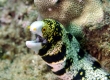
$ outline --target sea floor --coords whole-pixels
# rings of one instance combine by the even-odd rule
[[[37,12],[35,6],[34,8],[33,0],[21,0],[23,1],[17,0],[0,0],[0,80],[59,80],[56,77],[45,64],[41,58],[28,48],[27,48],[25,44],[26,40],[31,40],[31,34],[27,28],[27,26],[29,26],[31,22],[37,20]]]

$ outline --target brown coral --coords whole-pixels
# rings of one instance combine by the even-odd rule
[[[50,18],[55,19],[62,23],[63,24],[68,25],[71,21],[74,24],[75,23],[81,26],[83,25],[94,24],[101,21],[99,20],[102,20],[103,16],[103,11],[100,0],[49,0],[51,1],[47,0],[34,0],[35,2],[35,4],[37,8],[37,10],[42,19],[46,18]]]
[[[84,29],[86,41],[84,45],[86,49],[87,50],[88,50],[90,54],[98,59],[101,63],[104,68],[109,72],[110,72],[110,16],[109,18],[110,14],[106,13],[105,14],[104,20],[100,23],[96,25],[93,25],[96,27],[90,26],[92,27],[85,27]]]
[[[49,0],[51,1],[47,0],[34,0],[35,2],[36,7],[37,5],[37,10],[38,10],[40,15],[43,19],[46,18],[51,18],[59,21],[63,24],[68,24],[72,19],[77,17],[81,15],[81,13],[83,10],[85,2],[84,1],[86,0],[81,1],[81,2],[77,0]]]

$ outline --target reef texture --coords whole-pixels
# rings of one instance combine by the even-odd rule
[[[40,20],[41,19],[49,18],[57,20],[63,24],[63,25],[67,25],[69,22],[75,18],[79,17],[81,15],[81,11],[82,12],[86,1],[84,0],[80,2],[77,0],[72,1],[74,0],[49,0],[51,1],[47,0],[34,0],[35,4],[37,8],[37,10],[39,13],[38,21],[40,16]]]
[[[110,72],[110,14],[106,12],[104,15],[104,18],[101,22],[101,23],[95,25],[87,26],[84,28],[85,38],[86,38],[85,43],[85,45],[83,42],[83,46],[85,46],[85,49],[93,56],[97,58],[105,69],[109,72]]]
[[[37,13],[35,10],[34,3],[33,5],[33,0],[25,0],[21,1],[17,0],[9,0],[5,2],[2,2],[5,4],[0,5],[0,66],[0,80],[58,80],[54,74],[53,76],[53,74],[45,64],[39,57],[40,56],[35,55],[33,51],[30,50],[26,47],[25,42],[30,39],[31,39],[31,34],[29,30],[26,27],[30,25],[30,23],[36,20],[37,18]],[[1,0],[0,2],[1,4]]]
[[[55,0],[47,1],[49,0],[44,0],[38,1],[40,0],[34,0],[36,6],[40,16],[39,15],[40,19],[49,18],[51,18],[57,20],[63,24],[68,25],[71,21],[74,24],[75,23],[82,26],[83,25],[95,24],[95,23],[99,22],[99,18],[100,19],[102,20],[103,16],[103,11],[102,7],[101,2],[100,0],[73,0],[75,1],[71,0]]]

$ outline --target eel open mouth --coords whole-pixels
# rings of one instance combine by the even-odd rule
[[[29,28],[32,34],[36,36],[35,37],[34,40],[28,41],[26,41],[26,46],[31,49],[37,53],[39,52],[39,50],[43,48],[43,45],[41,44],[46,44],[47,42],[47,41],[42,35],[42,27],[44,26],[44,22],[42,21],[36,21],[32,23]]]
[[[30,48],[37,53],[38,53],[41,48],[42,50],[42,44],[46,44],[47,42],[47,40],[40,36],[41,35],[35,34],[36,39],[35,37],[35,39],[30,41],[26,41],[26,45],[29,49]]]
[[[41,35],[35,34],[36,39],[35,40],[36,43],[40,43],[38,42],[43,43],[47,43],[47,40],[40,36]]]

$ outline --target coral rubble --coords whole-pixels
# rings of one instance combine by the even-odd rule
[[[49,80],[47,79],[54,80],[58,80],[49,69],[40,58],[31,51],[26,47],[25,42],[26,40],[31,39],[31,34],[27,28],[26,27],[33,21],[37,19],[37,14],[38,14],[35,10],[35,8],[33,4],[33,0],[25,0],[21,1],[17,0],[8,0],[1,6],[0,7],[0,66],[0,80]]]

